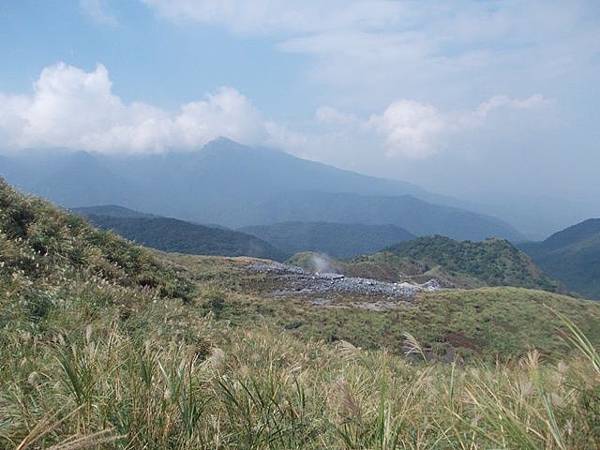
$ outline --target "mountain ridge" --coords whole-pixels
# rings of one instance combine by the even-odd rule
[[[197,152],[171,152],[162,154],[109,155],[57,152],[51,156],[33,152],[17,157],[22,172],[7,174],[8,181],[17,180],[20,188],[57,202],[66,207],[78,207],[102,204],[115,204],[168,217],[199,223],[215,223],[234,228],[297,220],[316,221],[323,210],[337,209],[337,216],[328,217],[325,221],[397,225],[417,235],[440,233],[459,238],[483,239],[494,234],[514,240],[523,240],[519,232],[499,219],[459,208],[431,202],[456,203],[408,183],[368,176],[303,159],[277,150],[251,147],[221,139],[210,143]],[[411,228],[406,222],[420,211],[424,217]],[[300,210],[311,217],[291,216],[285,206]],[[335,195],[345,196],[343,210],[329,203],[336,201]],[[387,209],[402,209],[403,214],[390,215]],[[328,204],[323,204],[323,196],[328,196]],[[373,208],[372,203],[379,203],[379,208]]]
[[[593,299],[600,300],[600,219],[595,218],[586,220],[553,234],[543,241],[523,243],[519,246],[524,252],[528,253],[539,266],[550,275],[564,283],[567,288],[579,294]]]
[[[416,236],[402,228],[395,225],[374,225],[322,222],[285,222],[269,225],[243,227],[238,230],[254,235],[291,254],[307,251],[313,251],[325,253],[333,257],[345,258],[373,252],[391,244],[415,238]]]
[[[279,260],[284,260],[289,255],[257,237],[242,232],[183,221],[178,219],[140,213],[123,207],[108,206],[100,207],[74,208],[73,212],[84,217],[92,224],[102,229],[112,231],[127,239],[142,245],[164,251],[201,255],[238,256],[246,256]]]

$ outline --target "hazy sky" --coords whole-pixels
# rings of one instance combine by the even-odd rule
[[[512,198],[517,194],[583,199],[600,205],[600,0],[483,1],[285,0],[7,0],[0,2],[0,148],[62,147],[107,152],[163,151],[170,148],[193,150],[221,134],[244,143],[275,146],[301,156],[362,172],[407,180],[443,193],[471,198]]]

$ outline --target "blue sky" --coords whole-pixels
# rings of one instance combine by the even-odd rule
[[[62,147],[112,153],[197,149],[216,136],[224,135],[248,144],[272,146],[304,157],[371,174],[404,179],[444,193],[477,200],[494,198],[503,203],[521,195],[565,198],[586,203],[588,212],[600,207],[597,169],[600,165],[600,89],[600,2],[593,0],[420,1],[356,0],[44,0],[21,0],[0,2],[0,139],[7,150]]]
[[[93,70],[98,62],[104,64],[109,70],[114,92],[126,101],[144,101],[170,108],[198,98],[221,86],[234,86],[254,99],[268,112],[278,113],[285,112],[280,103],[281,96],[301,83],[299,73],[304,58],[275,51],[273,41],[251,37],[240,39],[220,27],[179,23],[175,24],[154,14],[152,9],[138,1],[108,2],[82,2],[70,0],[57,0],[37,1],[26,0],[0,5],[0,48],[7,62],[0,77],[0,92],[28,92],[43,68],[61,61],[88,71]],[[88,12],[89,4],[96,4],[113,19],[106,22]]]

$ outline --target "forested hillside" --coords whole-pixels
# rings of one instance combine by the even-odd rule
[[[149,247],[165,251],[205,255],[240,256],[249,256],[279,260],[285,260],[286,253],[274,247],[268,243],[252,235],[223,228],[210,227],[165,217],[123,217],[93,214],[86,216],[93,224],[103,229],[111,230],[128,239]]]
[[[600,219],[590,219],[554,234],[544,241],[521,244],[521,248],[532,257],[535,262],[547,273],[563,283],[569,289],[589,298],[600,299]]]

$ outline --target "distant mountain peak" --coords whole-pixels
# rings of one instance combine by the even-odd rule
[[[147,154],[115,156],[80,153],[27,159],[16,169],[0,167],[0,174],[17,183],[23,189],[56,201],[64,206],[74,207],[115,204],[164,216],[175,217],[198,223],[215,223],[231,227],[262,225],[290,221],[312,222],[317,221],[375,225],[394,224],[416,235],[439,233],[462,239],[482,239],[493,234],[515,240],[521,237],[513,228],[497,219],[456,207],[452,201],[405,182],[368,176],[298,157],[280,150],[244,145],[224,137],[209,142],[198,152],[175,152],[165,155]]]
[[[203,151],[225,150],[229,150],[233,149],[238,150],[249,150],[253,148],[249,146],[242,144],[227,137],[221,136],[210,141],[203,146]]]

